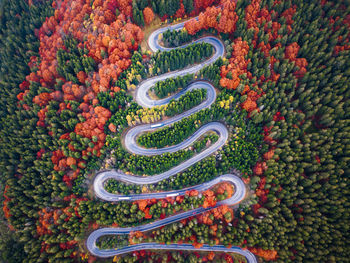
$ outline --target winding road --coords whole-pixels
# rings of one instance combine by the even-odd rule
[[[207,89],[207,98],[199,105],[185,112],[156,124],[149,124],[139,125],[132,128],[127,132],[124,138],[124,145],[129,152],[140,155],[157,155],[169,152],[175,152],[187,147],[208,131],[214,131],[219,135],[219,139],[209,147],[173,168],[163,173],[152,176],[144,177],[134,176],[121,173],[114,170],[106,171],[97,174],[93,184],[94,189],[96,196],[103,200],[114,202],[126,200],[131,201],[154,198],[159,199],[169,197],[174,197],[180,195],[184,195],[186,191],[194,189],[200,192],[210,188],[216,184],[222,182],[229,182],[235,186],[235,192],[231,198],[218,202],[215,207],[205,208],[201,207],[174,215],[164,219],[140,226],[123,228],[103,228],[93,231],[89,236],[86,242],[87,248],[93,255],[104,258],[139,250],[149,249],[180,250],[216,251],[236,253],[244,256],[249,263],[253,263],[257,262],[255,256],[250,252],[237,247],[228,248],[221,245],[210,246],[205,244],[200,248],[195,248],[190,244],[172,244],[168,245],[156,243],[143,243],[124,247],[116,249],[100,249],[96,246],[96,242],[101,236],[108,235],[115,235],[128,234],[135,231],[147,231],[197,215],[224,204],[232,206],[241,202],[245,198],[246,192],[246,187],[242,180],[236,175],[232,174],[225,174],[203,184],[179,190],[157,193],[151,193],[127,195],[120,195],[107,192],[104,187],[104,183],[110,179],[141,185],[148,184],[153,184],[161,181],[181,172],[220,149],[225,144],[228,139],[228,130],[224,124],[217,122],[212,122],[202,126],[191,136],[179,144],[159,149],[148,149],[141,147],[137,144],[137,137],[140,133],[149,132],[171,125],[176,122],[201,110],[209,107],[215,102],[216,94],[214,87],[210,83],[202,81],[196,81],[178,93],[170,97],[159,100],[153,100],[148,95],[148,91],[157,82],[169,78],[198,72],[202,68],[207,65],[214,63],[219,57],[223,57],[225,51],[222,42],[218,39],[214,37],[205,37],[192,42],[193,43],[205,42],[211,44],[215,49],[214,55],[204,62],[186,69],[171,72],[145,80],[138,85],[135,95],[135,99],[141,106],[149,108],[167,104],[173,99],[177,99],[188,91],[195,89]],[[161,28],[153,32],[148,39],[148,43],[153,52],[159,51],[166,51],[172,49],[162,47],[159,43],[159,35],[168,29],[173,30],[179,30],[184,27],[184,23],[178,24]],[[184,45],[177,48],[182,48],[188,45]]]

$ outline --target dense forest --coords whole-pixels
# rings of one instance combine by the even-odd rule
[[[104,185],[108,192],[126,194],[180,189],[209,181],[222,174],[234,171],[240,174],[250,190],[248,198],[236,208],[221,206],[199,215],[145,233],[137,232],[127,236],[107,236],[99,241],[99,247],[114,248],[118,244],[136,244],[141,242],[174,243],[189,243],[198,249],[204,244],[244,247],[256,255],[261,262],[349,262],[349,244],[350,208],[349,161],[350,6],[349,1],[303,0],[253,0],[249,1],[213,0],[2,0],[0,4],[0,187],[2,208],[0,212],[0,262],[100,262],[84,247],[88,234],[101,227],[123,227],[141,225],[198,207],[213,207],[217,201],[228,198],[235,190],[223,184],[202,193],[190,192],[175,198],[112,203],[98,200],[90,190],[95,173],[104,169],[116,169],[136,175],[153,175],[168,170],[214,144],[219,139],[216,133],[206,134],[186,149],[158,156],[136,156],[126,151],[122,143],[125,130],[140,124],[156,122],[184,112],[202,103],[207,97],[205,90],[193,90],[166,105],[147,109],[137,105],[132,96],[139,83],[148,78],[205,61],[214,51],[210,43],[192,44],[183,49],[153,53],[145,48],[149,29],[157,21],[164,24],[198,15],[198,20],[188,20],[181,31],[166,31],[160,40],[166,47],[175,47],[207,35],[217,36],[225,46],[225,56],[193,75],[158,82],[151,90],[157,98],[165,98],[185,88],[191,81],[204,80],[213,83],[218,94],[213,105],[174,124],[137,137],[139,144],[147,148],[164,147],[182,142],[206,123],[216,120],[225,124],[230,132],[229,141],[214,155],[210,156],[175,176],[146,187],[110,180]],[[110,262],[247,262],[242,257],[229,253],[166,251],[137,251],[126,255],[110,258]]]

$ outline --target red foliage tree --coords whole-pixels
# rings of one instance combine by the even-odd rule
[[[215,0],[194,0],[194,7],[196,11],[201,11],[212,5],[216,2],[219,2]]]

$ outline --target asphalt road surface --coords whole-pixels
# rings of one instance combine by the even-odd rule
[[[257,262],[255,256],[250,252],[237,247],[228,248],[221,245],[210,246],[205,244],[200,248],[196,248],[189,244],[172,244],[168,245],[156,243],[145,243],[128,246],[116,249],[100,249],[96,246],[96,242],[101,236],[108,235],[115,235],[128,234],[133,231],[147,231],[197,215],[224,204],[229,205],[234,205],[239,203],[245,198],[246,192],[246,187],[242,180],[236,175],[232,174],[221,175],[213,180],[199,185],[179,190],[156,193],[150,193],[127,195],[120,195],[107,192],[104,188],[104,183],[110,179],[141,185],[148,184],[153,184],[169,178],[176,174],[181,172],[196,163],[219,150],[226,142],[228,138],[228,130],[224,124],[217,122],[212,122],[202,126],[191,136],[179,144],[159,149],[147,149],[139,146],[136,140],[137,136],[141,133],[153,131],[173,124],[201,110],[209,107],[215,102],[216,94],[214,87],[209,82],[199,81],[190,84],[189,86],[173,96],[159,100],[153,100],[148,95],[148,91],[156,82],[170,78],[198,72],[202,68],[215,62],[219,57],[223,57],[225,51],[224,46],[220,40],[214,37],[205,37],[192,42],[195,43],[205,42],[212,45],[215,49],[214,55],[204,62],[185,69],[171,72],[145,80],[138,85],[135,95],[135,100],[142,106],[148,108],[168,104],[171,99],[177,99],[188,91],[195,89],[207,89],[207,98],[199,105],[183,113],[166,120],[155,123],[135,126],[127,132],[124,138],[126,148],[129,152],[140,155],[157,155],[169,152],[174,152],[186,148],[199,138],[200,136],[209,131],[214,131],[219,135],[219,139],[214,144],[175,167],[163,173],[152,176],[143,177],[124,174],[113,170],[101,172],[95,178],[93,185],[96,196],[103,200],[112,202],[125,201],[132,201],[145,199],[173,197],[180,195],[184,195],[186,191],[194,189],[200,192],[210,188],[220,182],[228,182],[234,185],[235,192],[231,198],[218,202],[215,207],[205,208],[201,207],[174,215],[164,219],[140,226],[123,228],[103,228],[93,231],[88,238],[86,242],[87,248],[93,255],[104,258],[135,251],[148,249],[173,250],[187,250],[229,252],[243,255],[249,263],[253,263]],[[180,30],[184,23],[179,24],[158,29],[151,34],[148,40],[148,43],[152,51],[166,51],[172,49],[162,47],[159,43],[159,35],[168,29],[173,30]],[[182,48],[188,45],[184,45],[177,48]]]

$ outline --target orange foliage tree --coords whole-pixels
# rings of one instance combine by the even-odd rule
[[[220,85],[229,89],[236,89],[240,83],[240,78],[238,77],[242,74],[247,73],[247,66],[250,60],[246,60],[245,57],[249,51],[249,47],[248,42],[244,41],[239,37],[234,42],[232,46],[233,50],[232,51],[232,56],[229,60],[229,64],[221,66],[221,76]],[[230,71],[231,77],[227,79],[227,75]]]
[[[188,33],[192,35],[196,34],[196,33],[202,29],[215,28],[218,32],[227,33],[232,33],[235,31],[236,25],[238,18],[237,14],[235,13],[235,9],[236,5],[234,1],[226,0],[221,0],[220,7],[208,7],[205,12],[199,15],[198,20],[192,19],[185,23],[185,27]]]
[[[277,251],[273,250],[264,250],[261,248],[250,248],[249,250],[253,253],[263,258],[268,261],[277,259]]]
[[[234,189],[232,185],[232,184],[226,182],[222,183],[221,183],[216,191],[216,194],[224,194],[226,190],[227,196],[227,198],[229,198],[233,195],[234,191]]]
[[[209,189],[203,192],[203,197],[204,195],[205,199],[202,206],[204,207],[202,208],[205,208],[212,207],[216,205],[216,198],[214,192],[211,190]]]
[[[154,19],[154,15],[153,11],[150,7],[146,7],[143,11],[144,20],[146,24],[150,24],[153,20]]]

